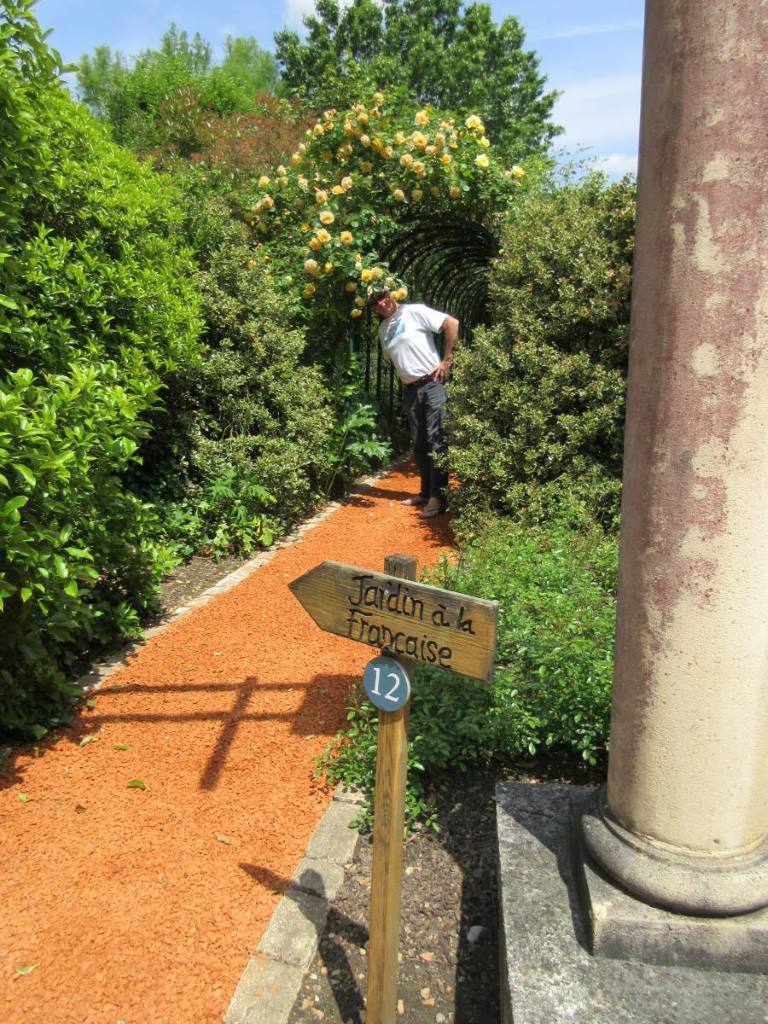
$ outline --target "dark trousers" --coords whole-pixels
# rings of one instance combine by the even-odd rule
[[[420,495],[425,498],[437,497],[444,502],[448,479],[448,472],[434,465],[433,456],[446,451],[445,424],[446,391],[443,383],[434,380],[405,385],[403,393],[405,410],[408,421],[415,460],[420,474]]]

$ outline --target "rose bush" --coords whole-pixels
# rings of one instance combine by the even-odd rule
[[[278,166],[274,176],[261,175],[245,206],[244,217],[271,263],[274,283],[290,290],[298,290],[310,310],[332,323],[360,318],[370,288],[386,284],[399,301],[407,297],[407,286],[391,272],[383,255],[400,224],[412,218],[458,212],[477,220],[495,219],[512,204],[513,197],[525,182],[525,170],[518,165],[507,170],[495,155],[478,116],[471,115],[461,120],[428,107],[418,108],[401,95],[376,92],[369,101],[345,111],[326,110],[311,128],[287,164]]]

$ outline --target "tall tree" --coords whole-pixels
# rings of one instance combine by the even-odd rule
[[[275,34],[277,59],[288,94],[318,106],[348,106],[373,86],[382,89],[404,86],[418,101],[447,109],[481,114],[491,140],[512,159],[543,151],[560,130],[550,119],[557,92],[545,92],[546,77],[540,73],[538,55],[523,49],[525,34],[516,17],[509,16],[497,25],[487,4],[479,3],[466,6],[458,0],[355,0],[344,10],[336,0],[316,0],[316,14],[303,19],[308,33],[303,43],[296,32],[286,30]]]
[[[168,103],[185,90],[192,90],[206,108],[220,114],[251,111],[254,107],[254,96],[274,91],[278,76],[274,58],[250,37],[227,38],[225,55],[221,64],[214,64],[211,46],[198,33],[192,38],[172,24],[162,38],[159,49],[142,51],[132,65],[120,51],[113,52],[106,46],[97,47],[92,56],[83,55],[77,73],[80,98],[95,115],[109,124],[116,141],[141,148],[151,146],[154,135],[153,129]]]

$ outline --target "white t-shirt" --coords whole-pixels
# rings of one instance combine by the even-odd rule
[[[393,364],[401,381],[406,384],[417,380],[431,373],[441,361],[434,335],[441,330],[447,315],[422,304],[415,303],[401,306],[389,317],[382,321],[379,327],[379,337],[384,357]]]

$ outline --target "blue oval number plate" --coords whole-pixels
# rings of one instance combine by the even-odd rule
[[[363,684],[366,694],[374,705],[382,710],[395,712],[405,706],[410,698],[410,681],[403,667],[396,659],[380,656],[371,660],[364,669]]]

